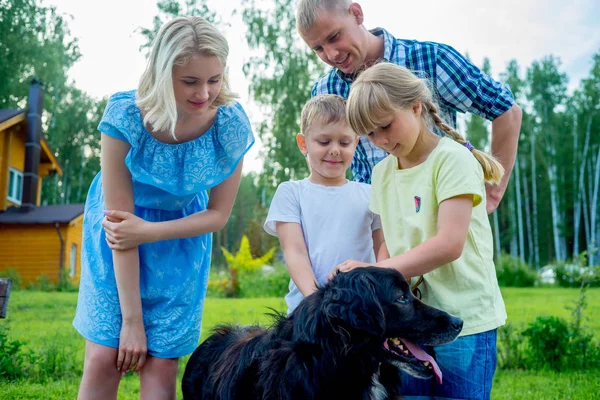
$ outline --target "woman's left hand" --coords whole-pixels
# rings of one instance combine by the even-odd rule
[[[348,260],[336,266],[332,271],[328,277],[328,280],[332,279],[338,272],[347,272],[351,270],[356,268],[370,266],[374,264],[369,264],[367,263],[354,260]]]
[[[102,223],[106,236],[106,240],[109,246],[113,250],[127,250],[138,246],[141,244],[151,242],[151,223],[140,218],[129,212],[113,210],[104,210],[106,216]]]

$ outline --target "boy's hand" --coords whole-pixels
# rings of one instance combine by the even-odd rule
[[[369,264],[367,263],[354,260],[348,260],[336,266],[328,276],[328,280],[330,280],[339,272],[347,272],[351,270],[356,268],[369,266],[374,264]]]

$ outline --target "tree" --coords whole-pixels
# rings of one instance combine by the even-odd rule
[[[45,110],[52,110],[53,106],[54,93],[66,86],[68,69],[81,57],[76,39],[70,38],[68,26],[63,16],[59,15],[54,7],[43,7],[33,0],[12,0],[0,2],[0,69],[0,108],[8,108],[23,107],[28,94],[30,80],[35,76],[44,83],[44,90],[48,94],[45,98]]]
[[[160,28],[164,23],[176,17],[184,15],[193,16],[201,16],[209,22],[217,26],[221,23],[221,19],[217,17],[216,13],[208,7],[205,0],[186,0],[183,4],[177,0],[162,0],[157,3],[159,13],[154,17],[151,28],[140,28],[141,35],[146,38],[146,42],[140,46],[140,51],[145,51],[148,57],[154,39]]]
[[[245,66],[244,70],[250,79],[250,91],[255,101],[262,106],[266,119],[260,125],[258,131],[265,149],[265,158],[263,178],[269,199],[279,183],[305,176],[308,170],[306,162],[297,148],[294,138],[299,131],[299,116],[304,103],[309,99],[312,86],[323,69],[316,55],[307,49],[296,30],[294,11],[296,7],[295,0],[283,0],[275,2],[270,9],[259,8],[255,0],[244,0],[243,19],[247,25],[247,37],[250,48],[256,53]]]
[[[559,118],[557,108],[563,105],[566,97],[566,88],[567,78],[564,73],[559,72],[560,60],[552,56],[544,57],[540,62],[535,61],[527,72],[527,77],[529,84],[530,96],[539,126],[543,131],[543,147],[549,181],[552,231],[554,250],[554,256],[556,260],[564,260],[566,256],[566,247],[564,235],[560,228],[563,224],[563,210],[560,203],[560,177],[558,173],[557,147],[564,144],[560,137],[563,133],[557,129]]]
[[[43,197],[48,204],[59,204],[80,203],[84,202],[90,184],[100,169],[100,134],[97,129],[106,105],[106,99],[99,101],[92,98],[81,90],[71,87],[65,87],[60,93],[60,100],[56,102],[47,131],[48,141],[63,169],[63,177],[55,175],[54,179],[45,179],[43,186]]]
[[[68,71],[80,57],[76,39],[70,38],[67,20],[56,12],[55,7],[45,7],[32,0],[12,0],[8,2],[0,2],[0,51],[3,61],[0,66],[0,108],[25,107],[30,81],[34,76],[42,81],[45,94],[44,101],[45,136],[63,168],[64,176],[45,180],[42,189],[43,204],[83,202],[91,181],[99,169],[99,134],[96,129],[106,102],[96,100],[70,84],[67,77]]]

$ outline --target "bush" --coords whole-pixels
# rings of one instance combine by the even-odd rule
[[[517,258],[512,257],[508,254],[502,253],[499,258],[496,264],[496,272],[499,285],[505,287],[530,287],[534,286],[538,278],[536,273],[527,263],[523,262]]]
[[[287,294],[290,277],[286,268],[282,265],[276,265],[272,271],[267,269],[254,271],[240,271],[238,275],[239,287],[239,291],[236,297],[246,298],[269,297],[282,297]],[[227,292],[230,281],[228,271],[211,272],[208,287],[207,297],[229,297]]]
[[[566,365],[567,352],[569,347],[570,335],[569,328],[566,322],[557,317],[552,316],[548,317],[537,317],[522,334],[528,339],[529,358],[531,365],[535,368],[542,368],[547,367],[560,372]]]
[[[259,272],[255,273],[249,272],[245,272],[240,275],[240,293],[241,297],[283,297],[287,294],[290,277],[287,269],[283,266],[276,266],[272,272]]]
[[[26,369],[33,357],[32,353],[24,350],[23,347],[24,343],[16,340],[8,340],[8,326],[0,325],[0,379],[11,381],[23,378],[27,375]]]
[[[23,283],[20,275],[16,269],[10,268],[5,269],[7,270],[1,271],[0,272],[0,278],[7,278],[12,279],[12,290],[17,290],[21,288]]]
[[[506,324],[498,329],[498,346],[497,350],[498,354],[498,366],[502,369],[527,369],[527,359],[525,355],[525,341],[522,333],[509,323]]]
[[[556,274],[556,281],[560,287],[580,287],[584,283],[590,287],[600,287],[600,266],[594,266],[590,268],[586,267],[582,267],[577,263],[566,263],[562,262],[557,264],[553,267]]]

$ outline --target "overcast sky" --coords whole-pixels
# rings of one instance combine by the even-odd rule
[[[567,2],[555,0],[433,0],[426,2],[411,2],[403,0],[366,0],[358,3],[363,7],[366,28],[381,26],[399,38],[436,41],[451,45],[463,54],[467,52],[474,63],[480,65],[484,57],[489,57],[492,67],[492,75],[497,77],[511,59],[517,60],[524,74],[526,68],[534,61],[551,54],[562,60],[562,71],[568,75],[570,89],[577,87],[579,80],[589,74],[593,54],[600,51],[600,0],[571,0]],[[99,98],[124,90],[134,89],[145,66],[145,57],[138,51],[143,39],[139,32],[139,27],[149,27],[158,9],[150,0],[104,0],[100,3],[80,0],[44,0],[43,4],[56,6],[59,12],[68,16],[72,36],[78,37],[82,58],[69,72],[77,87]],[[241,95],[241,102],[246,108],[251,120],[257,124],[259,118],[248,96],[248,83],[242,71],[242,65],[250,57],[244,34],[245,27],[239,14],[232,16],[234,10],[240,8],[240,0],[208,0],[209,5],[230,27],[224,29],[230,45],[229,71],[232,88]],[[260,169],[261,162],[258,157],[259,144],[249,154],[244,165],[246,171]]]

